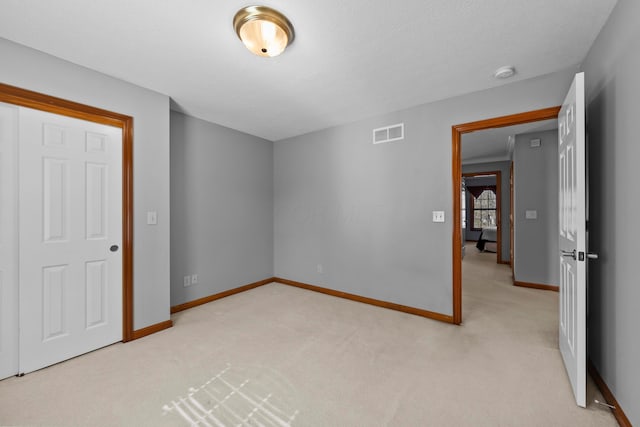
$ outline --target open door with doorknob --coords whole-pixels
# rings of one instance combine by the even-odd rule
[[[586,407],[586,356],[587,273],[586,264],[588,259],[598,258],[596,254],[588,254],[587,223],[587,192],[585,107],[584,73],[579,73],[575,77],[558,116],[559,160],[559,250],[560,263],[559,344],[562,356],[574,393],[577,405]]]

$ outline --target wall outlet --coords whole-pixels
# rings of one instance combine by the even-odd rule
[[[191,277],[191,282],[192,286],[193,284],[197,284],[198,282],[198,275],[196,274],[192,274]]]
[[[322,274],[323,272],[323,265],[321,264],[317,264],[317,273],[318,273]]]
[[[183,279],[183,286],[186,287],[190,286],[191,284],[191,276],[189,275],[185,275]]]

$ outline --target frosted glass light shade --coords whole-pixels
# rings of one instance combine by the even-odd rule
[[[270,21],[262,20],[254,20],[243,25],[240,30],[240,37],[246,47],[255,54],[261,56],[267,56],[271,57],[276,56],[283,52],[288,43],[288,38],[285,32],[279,27]]]
[[[234,19],[234,27],[238,36],[242,41],[249,51],[257,55],[265,57],[273,57],[281,54],[292,41],[294,37],[293,27],[286,17],[273,9],[262,6],[250,6],[239,10]]]

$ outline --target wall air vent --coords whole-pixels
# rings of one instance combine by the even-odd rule
[[[398,141],[404,139],[404,124],[400,123],[395,125],[379,128],[373,130],[373,144],[377,144],[389,142]]]

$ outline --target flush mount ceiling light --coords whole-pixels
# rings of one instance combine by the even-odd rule
[[[512,66],[504,66],[497,69],[494,74],[494,77],[498,79],[506,79],[512,77],[516,72],[515,68]]]
[[[289,20],[281,13],[275,10],[265,6],[248,6],[238,11],[235,16],[233,22],[235,31],[249,51],[257,55],[265,57],[273,57],[282,53],[285,49],[294,39],[294,32],[293,27]]]

